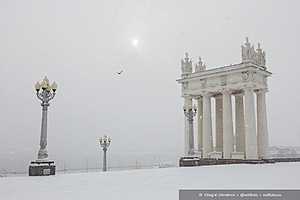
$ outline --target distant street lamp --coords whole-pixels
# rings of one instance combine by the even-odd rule
[[[54,161],[49,161],[48,159],[47,144],[47,115],[49,104],[50,106],[49,102],[55,97],[57,88],[57,84],[54,82],[50,85],[49,81],[47,77],[45,77],[41,82],[37,82],[35,85],[36,94],[37,98],[41,101],[42,111],[41,135],[40,138],[40,148],[38,152],[38,158],[36,161],[32,161],[30,166],[29,169],[29,175],[32,176],[50,175],[54,175],[55,173],[55,168]]]
[[[46,76],[41,83],[37,82],[35,85],[36,92],[37,98],[41,101],[42,111],[42,120],[41,131],[40,144],[40,148],[38,154],[38,159],[47,159],[48,157],[48,153],[46,148],[47,146],[47,115],[49,103],[55,96],[56,95],[57,85],[54,81],[50,86],[49,81]]]
[[[100,145],[103,150],[104,153],[103,158],[103,171],[107,171],[107,162],[106,153],[111,142],[111,138],[109,138],[109,137],[105,135],[99,139],[99,141]]]
[[[193,106],[184,106],[183,111],[184,109],[184,114],[186,117],[189,125],[188,128],[188,138],[189,146],[188,155],[193,155],[194,153],[194,133],[193,122],[195,115],[196,117],[197,109],[195,105]]]

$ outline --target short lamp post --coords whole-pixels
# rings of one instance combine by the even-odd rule
[[[99,139],[100,146],[102,149],[104,154],[103,155],[103,170],[104,172],[107,171],[107,159],[106,155],[108,148],[109,147],[111,142],[111,138],[109,138],[109,137],[105,135]]]
[[[41,101],[42,111],[41,136],[40,134],[40,148],[38,152],[38,158],[36,161],[32,161],[29,167],[29,176],[33,176],[54,175],[55,173],[55,168],[54,161],[49,161],[48,159],[47,142],[47,115],[49,104],[50,106],[49,102],[55,97],[57,88],[57,84],[54,82],[50,85],[49,81],[47,77],[45,77],[41,82],[37,82],[35,85],[36,94],[37,98]]]
[[[195,105],[193,106],[184,106],[183,111],[184,109],[184,115],[186,116],[188,123],[188,155],[193,155],[194,153],[194,131],[193,122],[195,115],[196,117],[197,109]]]

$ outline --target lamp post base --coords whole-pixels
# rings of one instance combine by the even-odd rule
[[[46,161],[41,160],[37,160],[35,161],[31,161],[30,165],[29,166],[29,176],[44,176],[55,175],[56,168],[55,165],[54,161],[44,160]]]

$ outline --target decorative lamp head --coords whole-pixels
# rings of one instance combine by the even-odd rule
[[[35,85],[35,89],[38,93],[41,88],[41,86],[39,82],[38,81]]]
[[[194,112],[198,111],[197,110],[197,106],[194,104],[192,108],[193,108]]]
[[[52,91],[55,92],[56,92],[57,88],[57,85],[55,81],[54,81],[51,86]]]
[[[43,90],[44,90],[48,89],[49,85],[49,81],[47,77],[46,75],[42,81],[41,86]]]
[[[183,108],[184,112],[187,112],[193,109],[193,106],[191,105],[184,105]]]
[[[42,81],[41,83],[41,87],[44,91],[47,87],[47,86],[46,82]]]
[[[47,92],[51,92],[51,88],[52,89],[50,85],[48,85],[46,89]]]
[[[108,147],[109,146],[111,142],[111,138],[109,138],[109,137],[105,135],[99,139],[100,146],[103,147]]]
[[[189,107],[185,105],[183,107],[183,111],[185,112],[189,109],[186,107]]]

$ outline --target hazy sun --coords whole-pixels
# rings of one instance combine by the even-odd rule
[[[139,40],[137,39],[133,39],[131,40],[132,46],[137,47],[138,47],[139,43]]]

